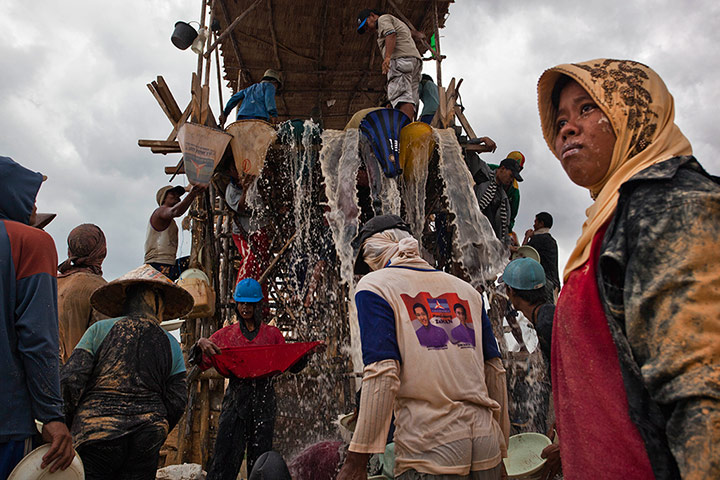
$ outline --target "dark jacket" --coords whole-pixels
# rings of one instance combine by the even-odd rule
[[[720,478],[720,457],[715,449],[720,442],[720,254],[720,185],[717,178],[707,174],[693,156],[676,157],[645,169],[621,186],[617,208],[604,237],[599,258],[597,283],[619,357],[631,418],[638,427],[657,478],[678,478],[678,469],[683,478]]]
[[[553,284],[551,289],[560,288],[560,283],[558,271],[558,249],[556,241],[549,232],[547,233],[537,233],[532,236],[527,244],[535,249],[540,256],[540,262],[545,272],[547,280]]]
[[[42,181],[42,174],[28,170],[7,157],[0,157],[0,367],[3,377],[0,393],[0,443],[27,438],[37,432],[34,419],[44,422],[63,419],[59,379],[59,349],[56,282],[57,253],[52,238],[45,232],[27,225]]]

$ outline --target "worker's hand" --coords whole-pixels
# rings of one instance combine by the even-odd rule
[[[552,480],[559,471],[561,467],[560,448],[559,444],[551,444],[544,448],[541,454],[541,458],[545,458],[547,460],[541,472],[541,476],[542,480]]]
[[[534,234],[534,229],[528,229],[525,233],[525,237],[528,238],[532,237]]]
[[[223,113],[221,113],[219,117],[218,122],[221,127],[224,127],[224,124],[227,119],[227,116]]]
[[[201,350],[204,355],[208,356],[212,356],[222,353],[219,347],[207,338],[200,338],[197,343]]]
[[[390,67],[390,63],[391,59],[390,58],[386,58],[383,60],[382,67],[382,72],[383,74],[387,74],[389,71]]]
[[[362,454],[348,451],[345,462],[338,475],[336,480],[367,480],[367,463],[370,456],[369,454]]]
[[[43,456],[42,461],[41,468],[45,468],[50,464],[50,472],[53,473],[59,470],[64,470],[70,466],[73,460],[75,453],[73,449],[72,438],[65,423],[58,421],[44,423],[42,430],[42,439],[51,444],[47,453]]]
[[[488,137],[480,137],[480,140],[484,143],[485,147],[485,152],[489,152],[494,153],[496,150],[497,146],[495,142],[492,139]]]

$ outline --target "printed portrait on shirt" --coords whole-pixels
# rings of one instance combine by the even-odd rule
[[[406,295],[401,295],[407,310],[420,345],[430,349],[445,349],[450,344],[463,348],[475,348],[475,334],[468,302],[459,298],[455,293],[447,293],[433,298],[428,292],[422,292],[414,297]]]

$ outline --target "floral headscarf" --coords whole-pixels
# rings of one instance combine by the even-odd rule
[[[617,139],[608,171],[604,178],[588,188],[595,203],[586,210],[587,218],[583,225],[582,232],[564,270],[564,278],[588,260],[592,240],[597,232],[614,214],[617,204],[620,186],[636,174],[650,166],[676,156],[693,154],[691,145],[674,122],[674,100],[661,78],[650,68],[640,63],[627,60],[599,59],[580,63],[560,65],[545,71],[540,78],[538,85],[538,104],[544,138],[553,153],[556,134],[557,109],[553,104],[552,96],[555,85],[563,75],[569,77],[586,90],[610,121]]]

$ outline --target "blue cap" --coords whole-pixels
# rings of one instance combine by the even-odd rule
[[[255,279],[249,278],[245,278],[238,283],[235,290],[233,299],[237,302],[250,303],[260,302],[264,298],[260,284]]]
[[[510,262],[506,267],[501,280],[507,285],[517,290],[534,290],[539,289],[545,286],[546,279],[544,270],[540,263],[533,259],[529,258],[520,258]]]

